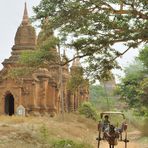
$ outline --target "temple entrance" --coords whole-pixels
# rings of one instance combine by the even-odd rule
[[[12,94],[11,93],[7,93],[9,94],[6,94],[5,99],[5,114],[10,115],[10,116],[14,114],[14,98]]]

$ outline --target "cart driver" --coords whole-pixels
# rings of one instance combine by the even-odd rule
[[[109,130],[110,121],[109,120],[109,116],[107,115],[105,115],[104,118],[102,125],[102,131],[104,132]]]

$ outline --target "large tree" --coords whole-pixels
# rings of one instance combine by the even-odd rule
[[[146,47],[140,51],[139,56],[140,57],[138,57],[141,62],[142,62],[144,66],[146,71],[148,72],[148,46],[144,46]]]
[[[78,51],[80,57],[85,57],[85,59],[89,64],[88,68],[89,74],[95,78],[100,79],[100,77],[106,76],[105,70],[106,72],[117,66],[117,64],[115,61],[116,58],[122,55],[130,49],[138,47],[141,43],[146,44],[148,41],[148,0],[41,0],[40,4],[37,7],[33,7],[36,14],[36,19],[41,20],[41,22],[48,17],[53,30],[58,30],[59,34],[59,44],[62,46],[67,46]],[[116,43],[120,43],[124,44],[127,48],[125,51],[121,52],[117,49],[114,48]]]
[[[129,105],[130,107],[134,107],[139,113],[146,114],[148,113],[148,77],[147,72],[148,66],[147,68],[148,59],[146,55],[148,55],[148,49],[146,46],[145,48],[141,50],[139,55],[136,59],[136,61],[127,67],[125,69],[125,76],[122,80],[121,84],[120,85],[120,94],[122,99],[126,99],[125,100]],[[137,60],[140,59],[140,61]]]
[[[139,92],[140,100],[142,103],[143,104],[147,106],[148,108],[148,46],[145,47],[145,48],[140,51],[139,57],[138,57],[143,64],[144,68],[143,73],[144,73],[144,77],[139,86]]]
[[[123,99],[128,103],[130,107],[137,107],[139,104],[139,85],[143,79],[144,78],[143,67],[139,65],[143,65],[142,64],[141,62],[135,62],[137,63],[133,63],[129,65],[129,66],[125,68],[124,73],[125,71],[125,76],[126,77],[122,78],[121,84],[119,85],[120,87],[120,91],[119,95],[120,94],[122,99]]]

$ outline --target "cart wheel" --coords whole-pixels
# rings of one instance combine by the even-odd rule
[[[125,148],[127,148],[127,144],[129,141],[127,138],[127,131],[125,131],[125,139],[123,140],[125,143]]]
[[[114,145],[110,145],[109,143],[109,148],[114,148]]]
[[[100,148],[100,140],[98,140],[98,148]]]
[[[122,141],[122,131],[119,135],[119,140]]]
[[[98,138],[95,140],[98,140],[98,147],[96,148],[100,148],[101,135],[101,131],[99,131]]]

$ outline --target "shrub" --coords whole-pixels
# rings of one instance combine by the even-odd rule
[[[137,128],[135,129],[141,131],[142,135],[142,136],[146,136],[147,138],[148,134],[148,127],[147,129],[148,121],[148,117],[146,116],[141,116],[137,111],[137,109],[135,112],[135,109],[132,109],[128,110],[126,113],[125,111],[125,115],[129,124],[130,126],[131,124],[131,127]]]
[[[44,143],[46,143],[49,139],[49,132],[47,127],[44,123],[40,128],[39,130],[40,140]]]
[[[81,143],[77,143],[73,141],[68,139],[66,140],[62,139],[62,140],[55,141],[53,145],[52,144],[51,148],[91,148],[93,147],[87,144]]]
[[[84,102],[80,107],[79,109],[79,113],[83,115],[85,115],[86,118],[88,118],[92,119],[96,121],[98,120],[98,115],[97,111],[93,105],[89,102]]]
[[[147,128],[148,122],[148,118],[145,118],[144,123],[142,128],[142,132],[143,136],[148,136],[148,126]]]

